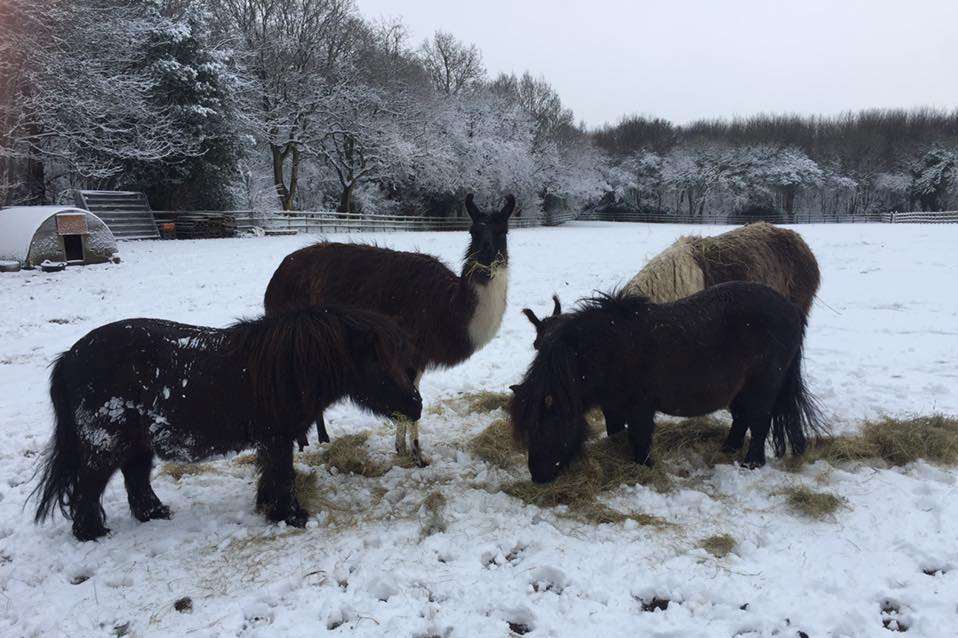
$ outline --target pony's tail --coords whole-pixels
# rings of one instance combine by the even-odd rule
[[[74,410],[71,404],[68,385],[65,376],[66,359],[70,353],[66,352],[59,356],[54,363],[50,378],[50,394],[55,416],[55,430],[41,467],[39,483],[30,495],[39,497],[35,518],[35,523],[40,523],[51,515],[57,506],[66,518],[72,518],[71,505],[75,497],[80,466],[79,447],[79,440]]]
[[[786,441],[793,455],[799,456],[804,453],[810,436],[820,437],[826,435],[827,431],[818,402],[808,389],[802,373],[802,368],[804,341],[804,321],[802,335],[802,344],[793,359],[786,372],[784,381],[775,402],[772,415],[772,435],[775,454],[779,457],[784,456],[786,449]]]

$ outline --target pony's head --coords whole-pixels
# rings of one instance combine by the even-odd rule
[[[536,331],[536,336],[533,345],[535,350],[539,350],[543,342],[548,336],[558,325],[561,320],[562,312],[561,302],[558,295],[553,295],[554,306],[552,315],[540,318],[529,308],[525,308],[521,311],[533,325]]]
[[[419,420],[422,410],[422,399],[417,387],[418,377],[423,365],[411,340],[392,319],[377,313],[351,309],[350,320],[346,322],[348,334],[348,349],[352,364],[352,376],[347,382],[346,392],[355,403],[379,416],[392,417],[398,414],[412,420]]]
[[[581,392],[577,384],[576,351],[561,337],[544,342],[522,382],[511,387],[514,394],[510,406],[511,417],[516,437],[524,441],[528,449],[528,465],[533,482],[542,483],[554,480],[561,470],[569,464],[581,450],[587,431]]]
[[[513,195],[507,195],[505,205],[497,212],[485,213],[475,205],[473,193],[466,195],[465,205],[472,222],[469,230],[471,237],[470,243],[467,249],[464,273],[468,278],[488,281],[493,274],[494,269],[506,263],[508,259],[507,244],[508,221],[515,208],[516,201]]]

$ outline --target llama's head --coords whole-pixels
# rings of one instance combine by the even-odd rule
[[[513,195],[507,195],[505,204],[501,210],[489,213],[480,210],[475,204],[473,194],[466,195],[465,204],[472,221],[469,231],[471,236],[470,244],[467,250],[464,274],[470,278],[485,282],[492,277],[496,269],[506,265],[508,260],[507,243],[508,221],[514,210],[516,201]]]

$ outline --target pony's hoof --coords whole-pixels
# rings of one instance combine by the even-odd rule
[[[750,470],[755,470],[763,467],[766,463],[765,459],[755,460],[751,460],[746,458],[742,465],[746,468]]]
[[[172,510],[167,506],[162,504],[158,504],[151,507],[134,512],[134,517],[141,522],[147,522],[151,520],[168,520],[172,518]]]
[[[298,509],[285,518],[286,524],[293,527],[301,528],[305,528],[310,515],[304,510]]]
[[[81,528],[73,527],[73,535],[81,542],[96,541],[110,533],[110,529],[102,526],[91,528]]]
[[[318,443],[321,444],[325,443],[329,443],[331,440],[329,436],[325,431],[321,431],[318,435]]]

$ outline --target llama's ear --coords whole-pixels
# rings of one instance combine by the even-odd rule
[[[554,307],[552,315],[554,317],[559,315],[562,313],[562,309],[560,300],[557,294],[553,294]]]
[[[534,326],[538,332],[541,328],[541,321],[530,308],[525,308],[521,311]]]
[[[511,193],[506,196],[506,203],[500,211],[497,216],[500,221],[506,221],[513,214],[516,203],[516,199]]]
[[[483,215],[474,202],[474,193],[467,193],[465,200],[466,209],[474,223],[482,220]]]

